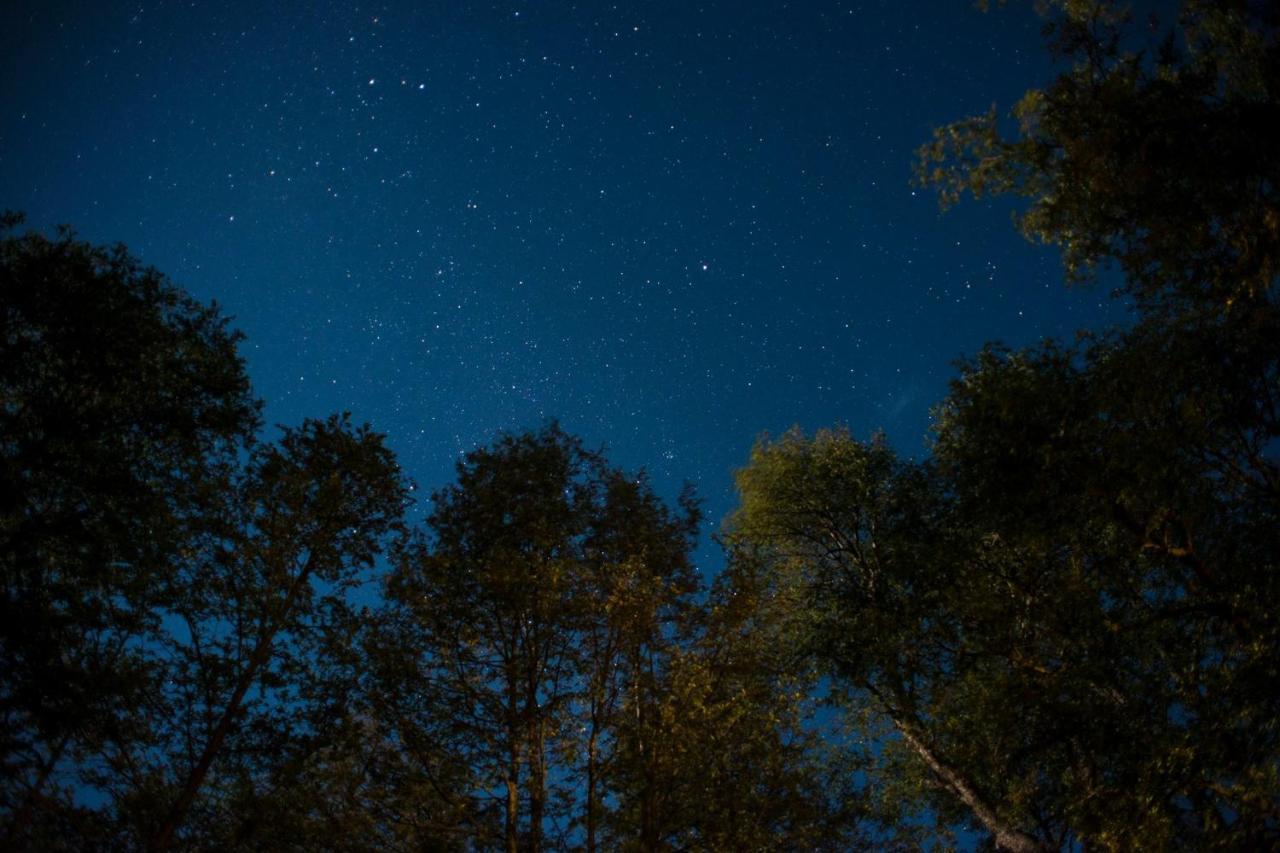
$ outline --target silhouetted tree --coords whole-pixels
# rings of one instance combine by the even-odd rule
[[[389,537],[399,529],[407,491],[394,458],[377,433],[336,416],[286,431],[278,443],[258,446],[238,481],[233,524],[202,558],[193,556],[177,577],[179,593],[164,615],[182,627],[169,633],[165,648],[169,669],[159,729],[169,735],[161,779],[171,791],[149,845],[156,850],[170,847],[195,806],[215,825],[232,822],[222,807],[238,785],[260,795],[256,782],[319,747],[346,724],[360,662],[348,657],[357,644],[360,615],[348,598]],[[143,766],[147,756],[139,754],[130,763]]]
[[[623,694],[633,690],[634,656],[656,644],[680,599],[698,588],[687,557],[698,515],[688,500],[681,515],[672,513],[654,496],[643,478],[627,477],[554,425],[538,432],[504,436],[492,447],[473,451],[459,466],[457,484],[435,493],[425,535],[408,548],[389,586],[389,596],[403,611],[417,662],[407,677],[428,685],[449,704],[451,734],[482,780],[477,795],[499,795],[504,815],[503,846],[510,851],[543,849],[545,828],[555,815],[580,824],[592,845],[607,779],[604,739],[611,737]],[[570,783],[582,771],[586,814],[553,814],[551,790],[556,778]]]
[[[104,847],[256,847],[280,785],[319,779],[318,766],[337,772],[339,748],[359,725],[362,621],[349,596],[388,539],[398,532],[407,494],[398,466],[379,435],[337,416],[286,430],[274,444],[255,440],[259,419],[236,347],[238,340],[216,308],[199,305],[153,270],[143,268],[122,248],[96,249],[63,232],[55,240],[34,234],[0,240],[0,381],[3,461],[0,506],[0,687],[3,847],[37,849]],[[316,802],[291,814],[295,827],[321,825],[333,815]]]
[[[228,515],[229,486],[236,464],[258,427],[258,410],[236,349],[237,339],[216,307],[200,305],[120,248],[91,247],[65,230],[52,239],[34,233],[0,238],[0,633],[0,829],[8,845],[55,846],[81,822],[86,832],[97,832],[92,813],[75,805],[71,793],[85,782],[82,769],[150,736],[142,711],[161,676],[147,648],[164,631],[159,614],[175,594],[168,580]],[[5,229],[17,226],[21,218],[7,215]]]

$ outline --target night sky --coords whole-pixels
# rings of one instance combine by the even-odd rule
[[[24,211],[35,229],[67,223],[92,242],[120,242],[202,300],[217,299],[248,337],[243,350],[270,422],[291,423],[345,409],[387,433],[406,470],[426,492],[451,481],[458,453],[552,417],[627,468],[646,466],[664,496],[691,479],[704,498],[711,529],[733,505],[732,476],[760,432],[846,423],[859,437],[881,427],[904,454],[924,453],[929,409],[944,393],[954,359],[992,338],[1023,345],[1116,316],[1104,292],[1065,289],[1055,252],[1026,244],[1010,227],[1010,206],[973,201],[942,215],[932,194],[911,188],[912,153],[936,125],[1012,101],[1051,74],[1028,3],[980,14],[964,2],[461,2],[382,4],[255,2],[114,3],[11,0],[0,6],[0,207]],[[701,558],[711,573],[719,559],[705,546]]]

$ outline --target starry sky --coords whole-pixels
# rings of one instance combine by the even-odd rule
[[[647,467],[661,495],[691,480],[704,498],[710,532],[734,503],[731,475],[760,433],[844,423],[861,437],[882,428],[903,454],[925,453],[929,407],[944,395],[954,359],[993,338],[1020,345],[1116,319],[1104,292],[1065,289],[1055,253],[1026,243],[1012,230],[1007,203],[969,202],[946,214],[910,182],[913,153],[936,125],[1012,101],[1053,74],[1028,3],[982,13],[957,0],[585,2],[320,2],[2,0],[0,13],[0,207],[24,211],[35,229],[67,223],[92,242],[120,242],[202,300],[217,300],[248,336],[243,351],[269,421],[286,424],[344,409],[386,433],[409,475],[427,492],[450,481],[459,453],[553,417],[625,468]],[[705,544],[699,555],[709,574],[720,558]]]

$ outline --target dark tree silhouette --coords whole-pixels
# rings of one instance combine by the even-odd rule
[[[68,791],[85,780],[70,770],[111,755],[121,744],[147,738],[142,709],[160,674],[142,648],[159,632],[158,611],[172,593],[168,581],[185,556],[225,518],[227,489],[234,466],[258,427],[258,410],[236,349],[237,337],[217,308],[197,304],[155,271],[143,267],[122,248],[93,248],[65,230],[52,240],[36,233],[0,239],[0,675],[0,810],[8,843],[44,844],[36,828],[47,817],[74,823],[92,816],[72,806]],[[9,214],[6,229],[17,227],[21,218]]]
[[[226,847],[254,843],[245,821],[283,780],[304,778],[299,768],[355,724],[349,712],[360,669],[349,657],[361,623],[348,595],[399,525],[408,494],[394,458],[377,434],[337,416],[287,429],[276,443],[258,441],[259,413],[236,349],[239,339],[215,306],[202,306],[121,248],[94,248],[65,231],[52,240],[33,233],[0,241],[0,431],[4,464],[0,471],[0,756],[5,770],[0,786],[4,847],[37,849],[195,845]]]

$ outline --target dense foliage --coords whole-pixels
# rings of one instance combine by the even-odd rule
[[[881,435],[862,442],[840,428],[762,438],[737,478],[741,501],[722,534],[727,567],[708,586],[691,560],[702,516],[691,492],[664,503],[642,473],[624,472],[553,423],[468,453],[417,523],[407,482],[380,435],[337,414],[266,436],[227,321],[118,249],[32,234],[0,238],[0,846],[6,849],[713,850],[915,848],[972,838],[995,850],[1280,848],[1280,173],[1280,9],[1242,0],[1186,0],[1176,21],[1135,26],[1115,3],[1061,0],[1042,6],[1064,73],[1022,99],[1008,121],[994,112],[944,127],[920,153],[919,177],[953,203],[964,193],[1011,193],[1028,201],[1019,223],[1029,236],[1061,247],[1070,279],[1083,283],[1108,264],[1135,311],[1131,325],[1016,351],[991,343],[960,364],[924,459],[902,458]]]
[[[1274,127],[1280,123],[1280,10],[1274,3],[1243,0],[1183,0],[1173,20],[1133,20],[1126,5],[1108,0],[1055,0],[1045,4],[1046,32],[1055,55],[1070,66],[1045,87],[1028,90],[1006,122],[995,110],[942,127],[920,152],[917,174],[950,204],[965,194],[1012,194],[1028,200],[1018,224],[1028,237],[1061,247],[1069,277],[1084,281],[1101,264],[1114,262],[1123,273],[1123,288],[1149,310],[1179,312],[1265,298],[1280,271],[1280,151],[1274,143]]]
[[[1280,105],[1280,14],[1272,4],[1190,1],[1160,40],[1148,45],[1122,8],[1103,2],[1046,3],[1047,32],[1069,70],[1016,105],[1011,137],[996,112],[944,127],[921,153],[919,175],[950,203],[964,193],[1012,193],[1030,200],[1019,222],[1028,236],[1061,246],[1070,278],[1083,282],[1110,263],[1137,312],[1133,326],[1015,352],[993,344],[965,363],[937,412],[931,455],[919,463],[899,458],[881,439],[861,442],[838,430],[763,440],[739,477],[743,505],[732,521],[733,535],[808,580],[814,623],[803,644],[846,690],[849,709],[894,733],[875,770],[890,815],[928,808],[942,820],[969,823],[999,849],[1265,849],[1280,844],[1280,629],[1274,611],[1280,596],[1280,332],[1276,120]]]
[[[122,249],[96,249],[63,232],[54,241],[33,233],[0,242],[3,335],[4,500],[0,544],[4,595],[0,647],[3,665],[4,846],[39,848],[229,846],[250,817],[245,798],[267,803],[280,775],[322,748],[347,711],[343,700],[358,668],[343,656],[360,622],[346,595],[400,524],[406,491],[394,459],[378,435],[339,416],[305,423],[269,444],[258,439],[258,414],[232,334],[216,308],[197,304],[153,270],[144,269]]]
[[[161,612],[173,603],[172,573],[223,525],[235,463],[258,428],[257,408],[235,348],[237,340],[215,308],[198,305],[152,270],[143,269],[121,249],[91,248],[64,232],[52,240],[35,234],[0,241],[0,290],[3,330],[0,340],[0,434],[3,445],[0,492],[0,762],[0,800],[8,816],[5,838],[97,832],[92,813],[75,807],[73,793],[97,763],[150,736],[146,708],[164,678],[144,648],[163,631]],[[18,217],[7,216],[5,229],[18,225]]]

